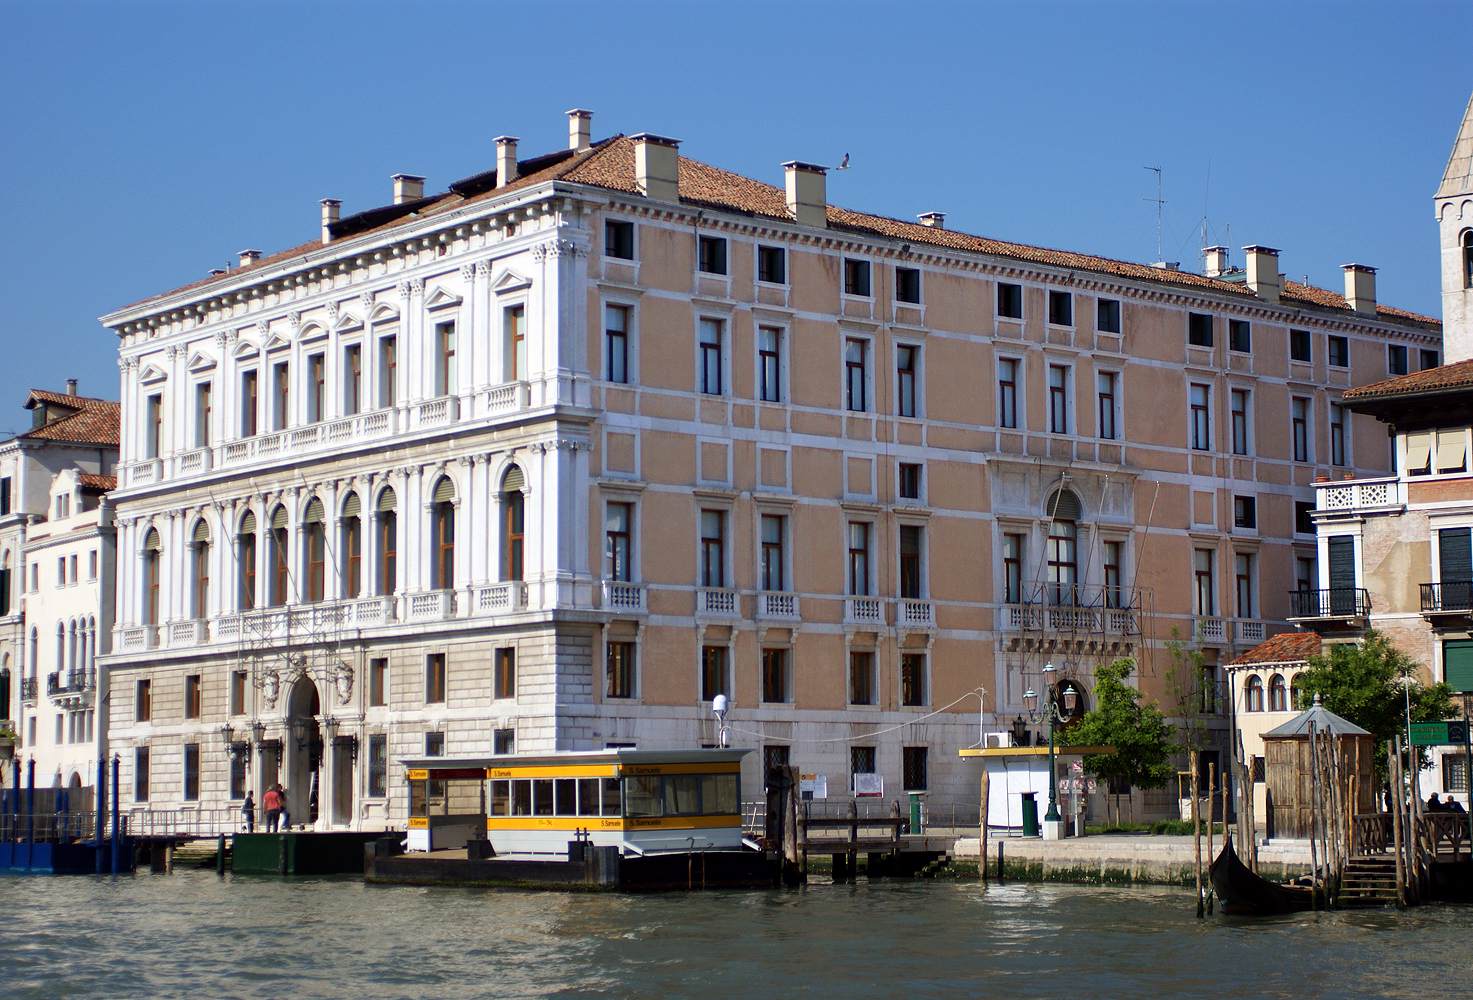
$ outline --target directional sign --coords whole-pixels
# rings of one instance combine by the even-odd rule
[[[1414,746],[1464,745],[1467,741],[1467,724],[1461,721],[1452,722],[1424,722],[1411,724],[1411,741]]]

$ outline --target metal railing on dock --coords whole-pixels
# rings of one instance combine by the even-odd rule
[[[135,837],[164,837],[182,839],[228,835],[244,831],[244,826],[239,809],[187,809],[159,810],[134,808],[127,812],[129,834]]]
[[[70,843],[93,840],[96,836],[96,814],[92,812],[38,813],[33,816],[29,813],[11,814],[0,814],[0,841],[30,841],[38,843]]]

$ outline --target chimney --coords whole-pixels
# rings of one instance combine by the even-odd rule
[[[329,226],[339,221],[342,201],[330,198],[321,200],[321,239],[323,244],[329,244],[332,238]]]
[[[931,211],[918,215],[919,224],[929,227],[943,230],[944,226],[945,217],[944,213]]]
[[[70,396],[78,396],[78,380],[75,378],[69,378],[65,380],[66,394]]]
[[[495,139],[497,151],[497,166],[496,171],[497,187],[503,187],[518,179],[517,145],[519,138],[511,136],[500,136]]]
[[[1217,245],[1203,248],[1202,252],[1204,259],[1204,275],[1208,277],[1219,277],[1230,272],[1231,268],[1229,261],[1229,249],[1225,246]]]
[[[402,173],[392,175],[393,187],[393,204],[398,205],[417,200],[424,198],[424,177]]]
[[[827,224],[826,205],[826,167],[798,161],[789,161],[783,164],[785,174],[786,204],[789,214],[801,225],[825,228]]]
[[[212,268],[208,270],[208,275],[211,277],[217,277],[228,273],[224,268]]]
[[[1343,265],[1345,288],[1345,297],[1350,308],[1360,314],[1375,316],[1377,312],[1376,293],[1376,268],[1356,263],[1348,263]]]
[[[679,200],[678,176],[678,154],[679,140],[642,132],[631,137],[635,145],[635,162],[636,184],[639,193],[654,200],[674,202]]]
[[[1243,248],[1246,258],[1246,283],[1259,298],[1267,302],[1278,303],[1282,286],[1278,262],[1279,250],[1259,245],[1250,245]]]
[[[245,249],[238,252],[239,262],[239,267],[244,268],[256,264],[261,258],[261,251],[257,249]]]
[[[591,127],[592,111],[574,108],[566,112],[568,120],[569,138],[569,148],[575,151],[584,151],[591,147]]]

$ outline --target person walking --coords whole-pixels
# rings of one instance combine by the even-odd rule
[[[262,801],[265,812],[266,832],[271,833],[277,832],[283,808],[283,797],[280,790],[280,786],[276,785],[270,788],[264,793]]]
[[[289,830],[291,826],[290,817],[288,791],[283,785],[278,784],[277,789],[280,799],[280,807],[281,811],[280,826],[283,831]]]
[[[248,790],[247,794],[242,805],[242,818],[243,824],[247,833],[252,833],[254,830],[255,818],[255,802],[253,796],[253,792]]]

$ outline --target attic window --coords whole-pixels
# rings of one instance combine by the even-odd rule
[[[1348,368],[1349,364],[1348,338],[1331,334],[1328,338],[1327,356],[1329,365],[1333,367]]]
[[[1188,313],[1188,343],[1193,346],[1211,348],[1214,342],[1213,318],[1210,314],[1196,313]]]
[[[701,272],[718,275],[727,275],[727,242],[725,238],[712,236],[700,236],[698,242],[698,267]]]
[[[635,238],[634,223],[622,220],[606,220],[605,227],[604,256],[612,258],[631,260],[635,258]]]

